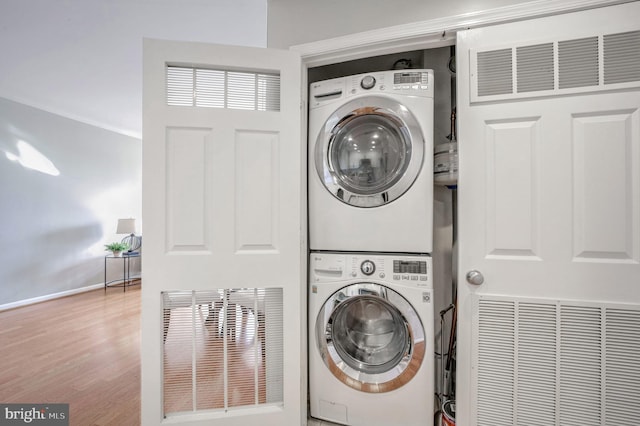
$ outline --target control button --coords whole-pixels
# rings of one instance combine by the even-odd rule
[[[366,90],[373,88],[375,85],[376,81],[374,77],[370,75],[366,75],[368,76],[363,77],[360,83],[361,87]]]
[[[398,274],[394,274],[393,277],[394,280],[400,280],[401,278],[402,277]]]
[[[414,275],[413,274],[410,278],[411,281],[418,281],[418,276]]]
[[[420,281],[427,281],[428,279],[428,277],[426,276],[420,276]]]
[[[368,276],[372,275],[375,271],[375,265],[372,261],[368,260],[364,260],[366,261],[363,261],[360,267],[362,273]]]
[[[408,274],[404,274],[403,276],[402,274],[402,280],[409,280],[409,278],[410,278]]]
[[[355,271],[351,273],[352,278],[353,277],[357,277],[357,273]]]
[[[384,272],[381,272],[379,275],[379,277],[383,279],[386,276]]]

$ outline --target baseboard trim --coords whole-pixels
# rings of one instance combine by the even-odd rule
[[[6,310],[29,305],[46,301],[68,296],[89,291],[96,290],[94,289],[104,288],[104,283],[97,284],[56,293],[36,297],[22,300],[0,305],[0,312]]]

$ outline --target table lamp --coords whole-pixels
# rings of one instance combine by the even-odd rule
[[[127,243],[129,247],[128,252],[131,252],[138,249],[140,246],[140,240],[135,234],[135,218],[122,218],[118,219],[118,223],[117,227],[116,234],[129,234],[128,237],[123,238],[122,242]]]

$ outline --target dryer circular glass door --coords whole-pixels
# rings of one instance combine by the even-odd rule
[[[325,364],[334,376],[346,385],[363,392],[374,393],[387,392],[398,388],[409,382],[417,373],[424,359],[426,346],[424,329],[418,314],[407,300],[397,292],[382,285],[371,283],[358,283],[342,288],[329,297],[319,312],[315,325],[317,346]]]
[[[330,116],[321,130],[316,142],[315,157],[316,169],[320,179],[331,194],[343,202],[356,207],[376,207],[392,202],[406,192],[417,178],[423,162],[424,152],[424,138],[417,121],[411,112],[402,104],[389,98],[377,96],[371,96],[353,100],[343,105]]]

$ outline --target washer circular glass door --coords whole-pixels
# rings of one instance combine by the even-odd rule
[[[403,105],[389,98],[378,96],[371,96],[353,100],[343,105],[328,118],[317,139],[315,155],[316,170],[325,187],[338,199],[350,205],[361,207],[376,207],[389,203],[398,198],[409,189],[417,177],[423,162],[424,150],[424,138],[417,121],[411,112]]]
[[[405,298],[390,288],[375,283],[358,283],[343,288],[334,293],[324,304],[319,313],[315,325],[317,345],[324,363],[335,377],[348,386],[361,391],[371,393],[387,392],[398,388],[409,382],[417,373],[424,359],[426,346],[424,329],[418,314]]]

